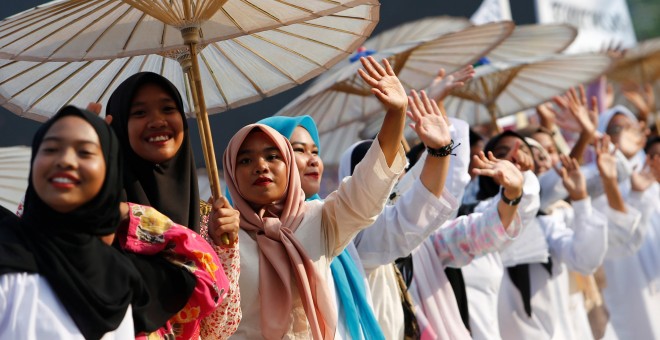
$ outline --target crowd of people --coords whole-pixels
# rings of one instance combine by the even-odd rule
[[[105,109],[105,121],[97,115],[103,109],[94,103],[86,109],[66,106],[43,125],[34,136],[28,189],[17,213],[3,210],[0,225],[0,338],[5,339],[227,339],[660,339],[660,137],[651,132],[648,109],[635,114],[624,106],[600,107],[579,87],[537,108],[539,124],[516,130],[477,132],[464,121],[449,117],[442,104],[450,89],[461,85],[475,74],[471,65],[434,88],[406,91],[387,60],[362,57],[358,73],[387,112],[376,138],[356,143],[343,153],[339,167],[339,187],[324,198],[319,196],[324,169],[318,132],[312,117],[271,117],[241,128],[229,142],[222,156],[226,195],[201,201],[182,97],[172,82],[152,72],[134,74],[115,89]],[[401,142],[408,122],[421,143],[405,151]],[[577,134],[572,143],[564,137]]]

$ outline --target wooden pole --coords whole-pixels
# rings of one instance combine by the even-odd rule
[[[191,68],[190,66],[188,73],[198,124],[200,137],[213,199],[214,201],[223,196],[219,178],[212,137],[205,101],[199,68],[197,49],[200,36],[198,27],[191,27],[181,30],[185,43],[189,46]],[[226,233],[221,235],[221,240],[226,245],[230,245],[230,240]]]

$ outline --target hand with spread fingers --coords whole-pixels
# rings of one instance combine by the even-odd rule
[[[468,65],[453,73],[448,76],[447,77],[444,69],[440,69],[436,77],[428,88],[428,96],[435,101],[442,101],[450,94],[453,89],[461,87],[468,81],[474,77],[475,73],[473,65]]]
[[[449,120],[441,111],[435,101],[429,99],[425,91],[421,91],[421,97],[416,91],[412,90],[408,105],[410,110],[407,116],[413,121],[410,126],[417,134],[422,142],[428,147],[435,149],[445,147],[451,143],[451,137],[449,129],[450,124]]]
[[[632,82],[624,83],[622,91],[625,98],[638,109],[640,121],[646,123],[650,114],[652,114],[655,110],[655,97],[652,85],[650,83],[646,83],[643,87],[636,83]]]
[[[493,156],[492,152],[489,152],[487,158],[482,151],[479,154],[474,156],[473,159],[475,167],[472,171],[475,176],[484,176],[491,177],[500,186],[504,189],[504,194],[508,199],[513,200],[521,196],[522,194],[524,179],[523,175],[516,165],[506,160],[498,159]]]
[[[580,85],[577,91],[573,87],[567,92],[565,96],[552,98],[553,100],[561,110],[557,112],[557,124],[563,128],[568,128],[568,122],[573,122],[577,123],[578,132],[587,136],[593,138],[598,121],[599,110],[597,97],[592,96],[591,101],[591,109],[588,108],[584,87]],[[573,125],[570,129],[574,129]]]
[[[382,60],[383,65],[379,64],[373,57],[361,57],[360,60],[364,68],[358,70],[358,73],[367,84],[372,87],[371,91],[388,109],[395,110],[402,110],[405,112],[408,102],[406,92],[403,86],[390,65],[386,58]]]
[[[509,153],[506,158],[511,159],[511,163],[512,163],[522,172],[530,170],[534,170],[534,163],[533,156],[523,150],[522,148],[523,142],[517,139],[513,148]]]
[[[570,201],[578,201],[584,199],[588,196],[585,177],[580,169],[580,165],[576,159],[565,155],[560,155],[562,167],[555,166],[555,169],[561,178],[564,186],[569,194]]]
[[[597,166],[601,176],[602,180],[611,180],[616,181],[617,177],[616,160],[615,154],[616,148],[610,151],[611,138],[607,135],[605,135],[596,141],[595,146],[595,150],[597,157]]]
[[[217,246],[226,247],[233,247],[237,244],[240,219],[240,212],[237,210],[232,208],[227,198],[223,196],[213,202],[212,209],[209,219],[209,224],[208,228],[210,237]]]
[[[648,161],[640,171],[633,171],[631,178],[631,187],[632,191],[639,192],[643,192],[647,190],[656,180],[651,171]]]

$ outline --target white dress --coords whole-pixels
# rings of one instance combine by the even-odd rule
[[[311,260],[324,281],[328,281],[330,263],[351,241],[358,231],[371,225],[383,209],[389,194],[405,164],[404,149],[400,149],[392,165],[388,167],[379,144],[374,142],[363,160],[355,169],[354,176],[344,179],[337,191],[333,192],[323,201],[312,201],[306,202],[305,216],[295,232],[298,241],[302,244]],[[261,306],[259,290],[259,251],[255,240],[241,228],[239,232],[241,243],[240,253],[241,259],[241,274],[239,282],[241,293],[241,306],[243,317],[236,332],[232,337],[236,339],[261,339]],[[284,339],[309,339],[310,335],[303,306],[294,284],[293,287],[293,323]]]
[[[605,216],[592,209],[591,202],[588,197],[584,200],[573,202],[574,210],[569,207],[555,210],[551,215],[536,217],[545,234],[552,260],[552,270],[551,274],[540,264],[529,264],[529,270],[532,314],[530,318],[525,312],[522,299],[516,288],[502,290],[498,306],[500,331],[503,339],[577,339],[570,315],[570,294],[568,269],[587,275],[591,274],[602,264],[607,248],[607,222]],[[505,272],[505,286],[510,287],[509,275]]]
[[[539,181],[531,171],[526,171],[524,177],[523,196],[518,208],[518,213],[520,217],[523,229],[515,240],[509,243],[497,253],[490,253],[476,258],[468,265],[462,268],[466,289],[470,319],[470,325],[473,339],[501,339],[498,317],[498,303],[505,267],[514,266],[521,263],[540,262],[546,261],[548,257],[548,250],[543,233],[539,225],[533,222],[539,209]],[[492,205],[497,205],[500,199],[498,195],[483,201],[475,208],[475,212],[483,212]]]
[[[450,132],[455,144],[464,143],[455,150],[456,156],[451,158],[445,188],[439,198],[426,189],[419,178],[426,156],[425,151],[415,165],[397,184],[393,191],[393,198],[372,226],[358,234],[354,241],[361,262],[367,275],[372,298],[374,312],[386,339],[402,339],[404,332],[404,318],[399,288],[392,263],[396,259],[408,255],[447,220],[456,214],[458,203],[457,197],[461,196],[468,178],[467,173],[467,166],[469,162],[468,126],[465,122],[452,118]],[[350,175],[343,172],[339,177]],[[348,167],[339,167],[345,171]]]
[[[43,339],[84,340],[83,336],[61,302],[59,300],[45,278],[37,274],[19,273],[0,275],[0,339],[39,340]],[[135,339],[134,328],[130,305],[125,317],[117,329],[104,335],[103,340]]]
[[[638,251],[628,255],[622,252],[607,258],[604,265],[606,276],[607,284],[603,292],[603,296],[610,315],[610,326],[605,333],[605,339],[660,339],[660,254],[657,250],[660,246],[660,212],[658,184],[655,184],[640,197],[632,194],[628,198],[629,203],[641,209],[642,215],[639,228],[644,235],[641,240]]]

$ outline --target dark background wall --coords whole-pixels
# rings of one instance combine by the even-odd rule
[[[381,0],[380,21],[373,34],[396,26],[402,23],[430,16],[445,15],[469,17],[481,5],[481,0],[466,0],[458,1],[436,0]],[[226,112],[210,116],[216,152],[219,160],[230,137],[241,127],[273,114],[306,89],[307,83],[259,102]],[[0,146],[23,145],[30,145],[32,136],[40,124],[17,116],[0,107]],[[512,15],[515,22],[519,24],[535,23],[534,1],[529,0],[511,0]],[[5,1],[0,8],[0,18],[4,18],[41,4],[44,0],[23,0],[21,1]],[[198,138],[192,138],[198,166],[203,166],[203,158],[200,151]],[[196,123],[191,122],[190,127],[194,136],[197,136]],[[59,108],[53,108],[54,112]]]

